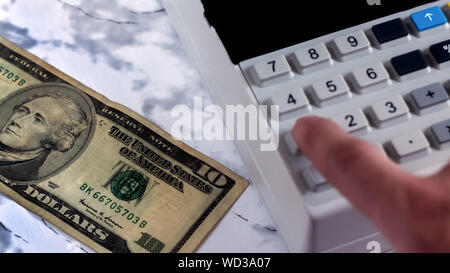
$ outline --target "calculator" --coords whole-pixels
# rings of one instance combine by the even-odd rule
[[[449,1],[397,1],[375,0],[325,1],[264,1],[166,0],[165,5],[174,26],[200,74],[215,103],[224,108],[228,105],[278,105],[280,146],[274,151],[261,151],[258,141],[235,141],[236,145],[288,249],[293,252],[370,252],[374,245],[381,252],[391,251],[392,247],[367,218],[354,209],[350,203],[333,188],[298,149],[290,133],[298,118],[313,115],[331,119],[349,133],[371,143],[405,170],[418,175],[432,175],[448,163],[450,156],[450,31],[449,27],[450,5]]]

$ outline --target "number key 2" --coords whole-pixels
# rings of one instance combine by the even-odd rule
[[[332,118],[332,120],[336,123],[342,128],[349,133],[363,132],[367,132],[369,128],[369,124],[364,114],[361,110],[362,109],[355,109],[357,110],[347,112],[343,114],[338,115]]]

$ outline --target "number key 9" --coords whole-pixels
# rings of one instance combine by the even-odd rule
[[[336,54],[341,61],[345,61],[351,58],[356,57],[362,56],[371,52],[370,43],[363,31],[359,29],[359,31],[342,36],[335,39],[333,47]]]

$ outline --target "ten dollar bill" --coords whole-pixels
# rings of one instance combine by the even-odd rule
[[[144,118],[119,104],[112,102],[0,36],[0,191],[31,211],[39,215],[98,252],[192,252],[231,206],[247,186],[248,182],[220,164],[177,140]]]

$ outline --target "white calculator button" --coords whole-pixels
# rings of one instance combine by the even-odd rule
[[[346,112],[346,113],[338,115],[332,118],[332,120],[342,128],[349,133],[352,133],[366,131],[369,129],[369,124],[367,119],[361,109],[357,109],[355,110]]]
[[[428,149],[430,145],[422,131],[416,131],[414,132],[410,132],[401,136],[395,138],[391,140],[391,144],[393,150],[391,154],[393,155],[394,159],[401,163],[409,161],[428,154]]]
[[[287,90],[275,93],[270,99],[270,105],[279,105],[279,114],[281,115],[292,111],[297,110],[304,108],[307,109],[309,105],[309,101],[301,88],[291,90]]]
[[[330,54],[324,44],[322,43],[316,45],[300,49],[295,51],[293,55],[293,63],[296,69],[301,73],[305,73],[315,71],[327,67],[331,66],[333,63]]]
[[[266,86],[270,83],[275,79],[284,80],[288,80],[293,77],[293,74],[286,58],[282,55],[281,55],[274,58],[263,61],[257,63],[250,69],[250,73],[253,79],[255,84],[262,87]]]
[[[316,82],[313,86],[313,92],[312,97],[316,104],[321,107],[326,106],[342,101],[346,100],[351,97],[350,89],[342,76],[338,74],[338,76],[322,80],[324,81]]]
[[[301,153],[291,133],[292,132],[288,132],[284,137],[286,145],[290,153],[290,154],[295,155],[300,155]]]
[[[365,66],[354,71],[351,76],[351,82],[353,85],[356,92],[361,93],[366,93],[388,86],[390,83],[389,75],[382,63],[375,63],[377,64],[369,65]]]
[[[345,60],[356,55],[361,56],[365,55],[370,53],[370,43],[368,39],[362,30],[343,36],[339,37],[334,40],[334,44],[337,50],[337,55],[341,60]]]
[[[386,151],[383,146],[382,144],[376,144],[376,146],[383,155],[387,157]]]
[[[409,109],[404,100],[399,94],[397,96],[382,100],[372,105],[369,111],[371,119],[373,122],[375,127],[382,128],[392,125],[396,124],[409,118]]]
[[[319,171],[313,167],[309,167],[302,172],[303,178],[304,176],[305,181],[309,188],[310,189],[314,191],[317,191],[324,186],[328,185],[326,180]]]

